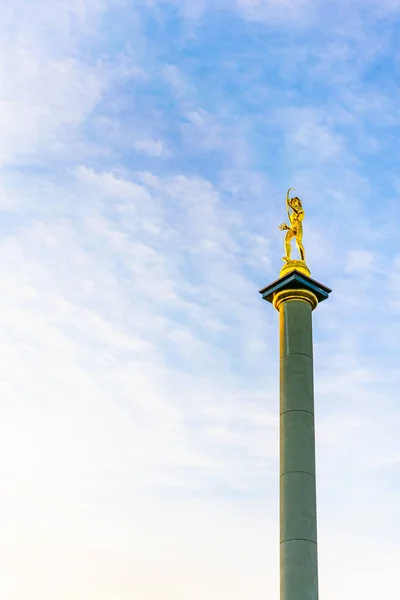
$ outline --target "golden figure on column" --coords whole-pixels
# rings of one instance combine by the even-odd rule
[[[296,197],[290,198],[289,194],[291,190],[295,191],[293,187],[287,191],[286,202],[287,212],[290,225],[284,223],[279,226],[281,231],[287,231],[285,238],[285,256],[282,258],[285,264],[280,273],[281,277],[293,270],[297,270],[310,276],[310,272],[305,261],[305,250],[303,244],[303,226],[302,222],[304,218],[304,210],[300,198]],[[300,256],[300,260],[291,260],[291,240],[295,238],[297,248]]]

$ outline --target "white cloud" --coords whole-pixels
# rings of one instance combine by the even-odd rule
[[[30,207],[36,206],[37,217],[30,218],[0,242],[2,291],[0,300],[1,338],[1,391],[5,409],[1,425],[2,455],[10,457],[0,466],[7,493],[1,500],[3,535],[0,553],[8,570],[2,582],[12,598],[19,599],[30,590],[30,597],[102,597],[125,598],[127,594],[153,598],[162,585],[164,595],[185,599],[193,590],[213,597],[251,589],[261,598],[266,582],[277,577],[254,569],[261,556],[251,557],[241,544],[226,552],[225,545],[236,517],[226,501],[206,500],[193,513],[193,500],[185,500],[185,494],[207,497],[211,494],[249,494],[267,460],[276,462],[276,418],[269,418],[263,392],[253,398],[246,383],[231,377],[226,354],[213,339],[216,319],[236,319],[238,329],[261,328],[256,313],[264,310],[253,288],[254,312],[251,320],[238,295],[248,283],[229,255],[239,250],[229,234],[236,221],[222,205],[217,191],[206,181],[184,177],[168,179],[149,187],[122,177],[81,167],[69,192],[70,204],[55,202],[49,214],[40,183],[31,189]],[[208,252],[216,261],[200,277],[197,287],[176,267],[192,247],[195,271],[210,260],[197,252],[205,235],[213,243]],[[255,547],[267,545],[269,523],[263,524],[265,535],[260,537],[260,522],[252,511],[236,532]],[[180,204],[175,224],[166,221],[162,209],[167,202]],[[208,279],[218,288],[219,302],[227,302],[222,313],[211,300]],[[158,236],[141,225],[147,220],[160,224]],[[190,361],[180,368],[167,364],[174,353],[180,361]],[[237,576],[227,576],[235,563],[242,565]],[[218,330],[230,339],[233,332],[231,325]],[[214,548],[207,550],[210,526],[213,530]],[[235,446],[230,440],[239,440],[239,454],[229,456]],[[157,569],[159,584],[154,584],[150,563]],[[16,549],[5,547],[12,535]],[[168,311],[178,309],[179,321]],[[54,189],[47,187],[46,193],[55,198]],[[189,575],[182,586],[182,570]],[[244,357],[246,337],[240,350]],[[207,334],[207,321],[214,323]]]
[[[0,108],[1,120],[0,165],[5,166],[20,161],[30,162],[37,152],[64,153],[66,148],[78,134],[77,129],[99,100],[106,83],[105,74],[100,69],[87,65],[70,55],[76,35],[94,22],[102,3],[97,1],[89,2],[82,1],[69,3],[32,2],[27,9],[26,2],[15,2],[3,15],[0,33],[0,85],[1,91]],[[15,23],[18,23],[18,35],[15,35]]]
[[[134,148],[140,152],[142,152],[151,156],[160,156],[166,153],[165,143],[161,140],[143,139],[141,140],[137,140],[134,144]]]
[[[0,84],[2,88],[2,98],[0,106],[2,136],[0,150],[0,164],[4,166],[20,160],[30,161],[37,151],[63,152],[66,144],[76,132],[74,128],[81,123],[98,101],[104,84],[94,70],[82,66],[74,60],[49,60],[33,55],[28,48],[19,52],[4,53],[0,74]]]
[[[311,164],[323,164],[336,158],[343,154],[345,147],[343,138],[334,130],[335,120],[335,115],[330,112],[318,109],[289,106],[277,109],[272,118],[279,123],[285,133],[286,143],[286,150],[289,155],[294,155],[299,162],[305,162]]]
[[[350,273],[370,272],[374,264],[375,260],[374,254],[372,252],[361,250],[352,250],[348,252],[348,260],[346,265],[345,270]]]
[[[293,24],[300,25],[299,20],[304,21],[309,21],[313,16],[313,12],[319,4],[318,0],[237,0],[237,6],[242,12],[245,18],[252,20],[261,20],[267,22],[282,21]]]

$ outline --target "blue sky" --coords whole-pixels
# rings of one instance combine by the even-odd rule
[[[277,226],[284,220],[286,188],[295,187],[306,209],[304,240],[312,276],[334,289],[330,299],[314,312],[320,595],[327,600],[371,600],[383,594],[397,597],[400,530],[398,353],[400,332],[399,173],[399,63],[400,3],[396,0],[333,1],[295,0],[69,0],[16,0],[3,4],[0,28],[0,321],[0,436],[2,493],[0,497],[0,591],[7,600],[127,600],[257,599],[278,597],[278,316],[262,299],[257,291],[279,276],[284,238]]]

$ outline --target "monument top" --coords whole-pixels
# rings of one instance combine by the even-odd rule
[[[285,254],[282,259],[285,263],[280,272],[280,278],[295,270],[308,276],[312,275],[306,263],[305,256],[305,250],[303,244],[303,221],[305,213],[301,200],[296,196],[290,199],[289,195],[291,190],[295,191],[293,187],[288,189],[286,197],[286,206],[288,218],[290,225],[284,223],[279,226],[281,231],[287,231],[284,242],[285,246]],[[291,242],[294,237],[299,254],[300,260],[291,260]]]
[[[283,231],[287,231],[284,242],[285,246],[284,265],[281,270],[278,279],[259,291],[263,299],[268,301],[278,310],[282,303],[291,300],[303,300],[308,302],[313,310],[319,303],[328,298],[331,289],[311,278],[311,274],[305,260],[305,250],[303,244],[303,221],[305,212],[301,200],[297,197],[289,198],[290,191],[294,188],[289,188],[286,195],[286,206],[290,226],[286,223],[281,224],[279,228]],[[295,239],[300,260],[291,260],[291,240]]]

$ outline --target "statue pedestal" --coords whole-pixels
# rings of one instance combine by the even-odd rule
[[[327,299],[331,290],[308,276],[303,269],[309,269],[300,261],[290,261],[284,268],[288,271],[278,279],[260,291],[262,297],[273,305],[279,313],[280,323],[280,600],[318,600],[317,512],[316,501],[314,401],[313,372],[312,312],[321,301]],[[293,270],[295,263],[302,265],[302,271],[297,267]]]
[[[284,264],[280,271],[280,277],[283,277],[289,273],[295,270],[306,275],[310,277],[311,273],[305,262],[300,260],[290,260]]]

